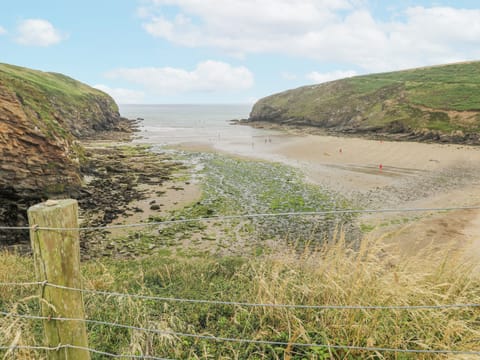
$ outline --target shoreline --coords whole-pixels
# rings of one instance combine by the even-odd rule
[[[214,144],[198,143],[184,143],[175,147],[183,150],[219,152],[240,157],[280,162],[301,170],[308,181],[334,191],[342,193],[363,208],[419,208],[476,206],[480,204],[480,170],[477,165],[480,161],[480,147],[467,145],[398,141],[375,140],[351,137],[340,137],[327,135],[295,134],[289,133],[272,138],[272,142],[258,141],[253,148],[249,144],[221,143]],[[452,240],[460,247],[468,246],[472,243],[473,251],[480,254],[480,242],[474,234],[480,232],[480,211],[471,210],[443,213],[439,213],[365,215],[360,217],[359,221],[366,230],[365,234],[384,236],[388,233],[397,233],[395,241],[403,253],[429,245],[434,239],[438,244]]]
[[[355,208],[379,209],[384,208],[417,208],[480,205],[480,170],[476,166],[480,161],[480,148],[468,145],[438,144],[398,141],[375,140],[353,137],[339,137],[328,134],[316,135],[280,131],[240,142],[223,138],[217,142],[199,141],[185,142],[165,147],[191,152],[224,154],[240,160],[254,159],[281,163],[301,171],[306,182],[345,196]],[[87,151],[91,169],[84,169],[87,183],[82,189],[84,196],[81,200],[83,226],[117,225],[147,221],[150,217],[161,218],[174,210],[180,210],[201,198],[201,190],[197,183],[191,180],[192,170],[168,155],[168,151],[160,153],[153,152],[146,138],[136,144],[134,127],[130,133],[123,131],[97,134],[96,138],[80,141]],[[475,240],[475,233],[480,230],[480,210],[471,212],[406,214],[373,214],[358,216],[358,226],[367,234],[382,236],[388,233],[396,233],[393,243],[399,242],[404,252],[429,244],[434,236],[440,244],[450,239],[462,245]],[[85,239],[83,249],[88,259],[97,251],[100,256],[123,257],[147,254],[153,247],[135,249],[131,245],[139,242],[127,230],[96,233],[88,247]],[[480,242],[474,248],[480,254]],[[122,242],[114,242],[113,238],[122,238]],[[95,197],[96,201],[88,201],[88,197]]]
[[[465,134],[459,130],[446,133],[439,130],[431,130],[426,128],[413,130],[407,132],[403,131],[395,132],[383,132],[370,129],[359,130],[355,129],[334,130],[306,124],[280,123],[269,121],[242,119],[240,120],[231,120],[231,125],[245,126],[249,126],[253,128],[271,130],[276,130],[297,135],[314,135],[338,137],[349,138],[358,138],[370,140],[377,140],[407,142],[425,143],[430,144],[444,144],[459,145],[480,146],[480,137],[475,133],[469,133]]]

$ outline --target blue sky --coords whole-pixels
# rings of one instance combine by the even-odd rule
[[[77,1],[55,0],[17,0],[9,3],[0,14],[0,61],[47,71],[60,72],[108,92],[120,103],[250,103],[264,96],[294,87],[362,74],[453,62],[480,59],[480,1],[443,1],[319,0],[87,0]]]

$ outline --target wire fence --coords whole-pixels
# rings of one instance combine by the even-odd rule
[[[188,338],[219,342],[224,342],[273,346],[322,348],[330,350],[350,350],[372,352],[383,352],[421,354],[465,355],[480,356],[480,351],[469,351],[446,349],[410,349],[315,343],[288,342],[230,337],[215,336],[210,334],[200,334],[180,332],[91,319],[79,319],[63,317],[49,317],[16,313],[1,310],[0,315],[6,318],[15,318],[39,321],[74,321],[88,324],[106,326],[180,338]],[[480,303],[433,304],[411,305],[315,305],[268,303],[254,303],[238,301],[229,301],[151,296],[153,295],[132,294],[101,290],[75,288],[47,282],[32,281],[19,283],[11,282],[0,282],[0,287],[18,287],[37,286],[48,287],[91,294],[97,296],[111,296],[154,301],[199,304],[205,304],[215,306],[263,307],[268,308],[291,309],[329,310],[418,310],[442,310],[466,308],[473,309],[480,309]],[[203,218],[167,220],[166,221],[94,227],[62,228],[33,226],[17,227],[0,226],[0,230],[88,231],[95,230],[134,228],[157,226],[194,222],[225,221],[248,218],[310,216],[341,214],[384,213],[422,212],[445,211],[479,210],[480,206],[470,206],[466,207],[409,208],[405,209],[355,209],[303,212],[269,213],[220,216],[215,216]],[[92,353],[113,358],[146,359],[173,360],[149,355],[115,354],[91,348],[76,346],[69,344],[59,344],[55,347],[18,345],[0,345],[0,349],[12,353],[18,350],[57,351],[70,348],[88,351]]]
[[[339,345],[312,343],[286,342],[279,341],[261,340],[239,338],[225,337],[178,332],[167,330],[163,330],[152,328],[148,328],[123,324],[112,322],[102,321],[90,319],[79,319],[59,317],[50,317],[14,314],[0,311],[0,315],[34,320],[63,321],[84,322],[88,324],[101,325],[131,330],[146,332],[161,335],[168,335],[178,337],[199,339],[220,342],[229,342],[249,344],[277,346],[311,347],[340,350],[355,350],[375,352],[412,353],[421,354],[419,353],[438,354],[471,355],[480,355],[480,351],[469,351],[442,349],[406,349],[394,348],[372,347],[355,346],[351,345]],[[122,357],[120,354],[118,357]]]
[[[326,215],[359,214],[388,213],[432,212],[435,211],[450,211],[473,210],[480,210],[480,206],[465,206],[461,207],[437,207],[427,208],[379,209],[348,209],[320,211],[298,212],[268,213],[243,214],[235,215],[216,216],[185,219],[179,219],[151,222],[136,223],[130,224],[110,225],[91,227],[71,227],[67,228],[53,227],[27,226],[10,227],[6,226],[0,226],[0,230],[33,230],[56,231],[88,231],[148,227],[170,225],[197,222],[225,221],[241,219],[266,218],[277,217],[306,217]]]
[[[41,282],[6,283],[0,281],[0,286],[42,286],[97,295],[101,295],[111,297],[121,297],[135,299],[168,302],[174,302],[198,304],[235,306],[250,307],[280,308],[287,309],[301,309],[324,310],[426,310],[443,309],[466,308],[480,308],[480,303],[467,303],[447,304],[425,305],[312,305],[290,304],[264,303],[256,303],[229,301],[198,299],[164,297],[114,292],[101,290],[83,289],[54,284],[45,281]]]
[[[125,354],[123,355],[110,353],[87,347],[77,346],[68,344],[64,345],[60,344],[56,347],[38,346],[18,345],[4,346],[0,346],[0,350],[7,350],[7,356],[10,352],[13,356],[17,350],[31,350],[54,351],[58,351],[64,349],[74,349],[87,351],[91,353],[105,356],[113,358],[143,359],[158,360],[174,360],[172,359],[159,357],[147,355],[141,355]]]
[[[350,350],[376,352],[423,354],[480,355],[480,351],[469,351],[445,349],[408,349],[364,346],[290,342],[275,341],[216,336],[207,334],[196,334],[153,328],[144,327],[93,319],[81,319],[61,317],[51,317],[13,313],[5,311],[0,311],[0,316],[32,320],[64,321],[81,322],[88,324],[113,327],[123,329],[150,333],[158,335],[166,335],[181,338],[191,338],[219,342],[292,347],[309,347],[324,348],[330,350]],[[429,310],[463,308],[480,308],[480,304],[460,304],[395,306],[367,305],[309,305],[287,304],[267,304],[210,300],[184,299],[152,296],[115,292],[92,290],[69,287],[43,282],[10,283],[2,282],[0,286],[36,286],[49,287],[98,295],[135,298],[136,299],[163,301],[172,301],[216,305],[225,305],[255,307],[289,308],[298,309],[334,310]],[[56,347],[28,346],[0,346],[4,350],[24,349],[37,350],[57,351],[63,348],[73,348],[82,349],[93,353],[116,358],[147,359],[155,359],[172,360],[153,356],[133,355],[122,355],[105,352],[94,349],[61,344]]]

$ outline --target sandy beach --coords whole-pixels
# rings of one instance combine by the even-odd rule
[[[194,143],[182,144],[181,148],[198,151],[218,151],[238,156],[282,162],[302,170],[309,181],[339,193],[362,208],[375,209],[436,208],[474,206],[480,205],[480,148],[453,144],[434,144],[410,142],[379,141],[360,138],[307,135],[291,135],[280,132],[271,136],[259,137],[243,142],[223,140],[213,143]],[[431,244],[439,244],[452,241],[462,247],[473,245],[474,249],[480,256],[480,242],[477,237],[480,230],[480,210],[463,210],[443,212],[395,213],[364,215],[359,220],[375,234],[389,233],[388,241],[399,245],[404,251],[412,252]]]

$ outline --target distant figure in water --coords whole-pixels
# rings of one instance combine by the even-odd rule
[[[268,139],[269,143],[271,143],[271,138],[269,136]]]

